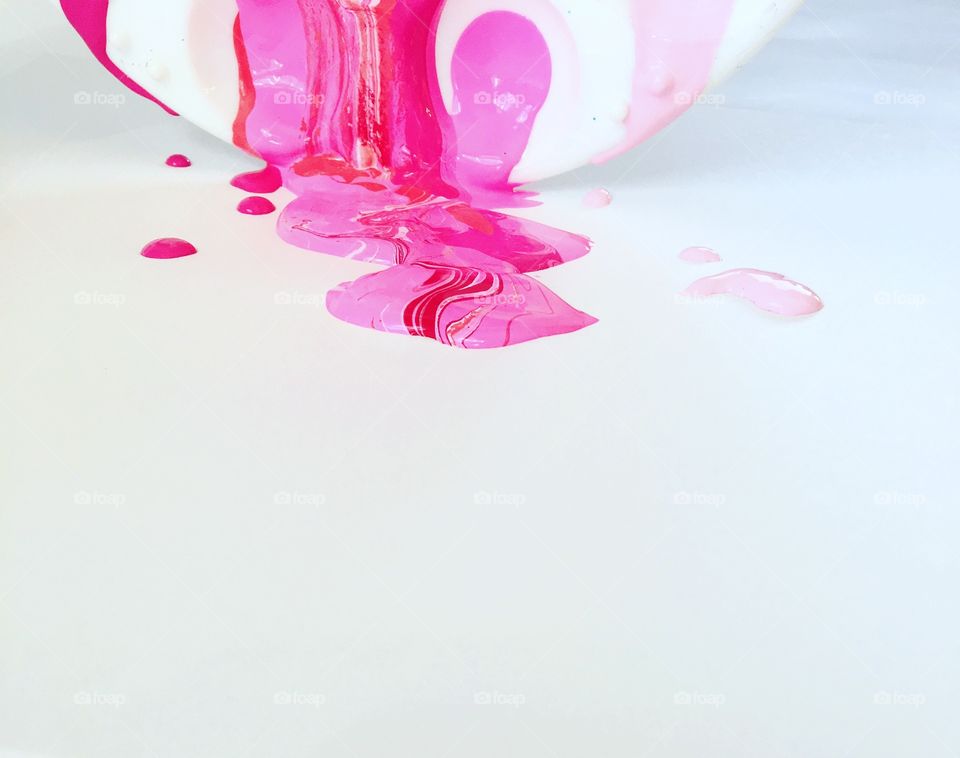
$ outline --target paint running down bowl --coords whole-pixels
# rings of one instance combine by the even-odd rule
[[[509,181],[519,183],[541,179],[618,155],[659,131],[698,100],[699,96],[744,63],[800,4],[801,0],[448,0],[423,6],[432,9],[420,21],[433,32],[425,54],[436,73],[436,109],[455,116],[465,108],[523,109],[525,93],[504,89],[478,72],[474,91],[458,95],[455,85],[455,59],[465,34],[483,17],[506,11],[528,18],[541,34],[549,55],[523,74],[535,79],[545,69],[547,90],[522,153],[510,169]],[[135,91],[152,98],[219,138],[243,145],[235,127],[245,107],[242,52],[237,0],[60,0],[65,13],[103,64]],[[295,32],[282,26],[296,16],[290,10],[322,1],[364,7],[392,4],[394,0],[257,0],[276,22],[271,29],[242,30],[279,39]],[[484,33],[485,52],[492,72],[524,57],[515,50],[525,41],[497,34],[496,25],[487,23]],[[310,108],[311,87],[296,71],[278,67],[276,96]],[[468,146],[477,156],[492,155],[500,148],[498,134],[472,134]]]

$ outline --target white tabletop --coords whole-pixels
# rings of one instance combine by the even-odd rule
[[[664,134],[615,163],[548,182],[532,217],[594,236],[592,255],[541,275],[558,294],[601,320],[583,332],[499,351],[468,353],[341,324],[319,305],[327,289],[375,268],[285,246],[272,231],[273,218],[240,217],[228,178],[253,162],[126,91],[93,61],[48,3],[0,0],[0,756],[159,756],[664,757],[954,756],[960,753],[958,698],[957,330],[960,19],[953,0],[812,0],[753,64]],[[685,303],[674,294],[719,266],[693,266],[676,258],[690,244],[716,247],[728,265],[779,271],[814,288],[827,303],[820,315],[794,322],[765,315],[739,301]],[[140,258],[141,244],[160,236],[185,236],[201,254],[169,263]],[[607,186],[615,203],[602,211],[581,208],[583,194]],[[179,172],[162,164],[173,151],[189,154],[195,167]]]

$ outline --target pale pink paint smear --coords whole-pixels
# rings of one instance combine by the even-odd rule
[[[718,262],[722,261],[721,257],[717,252],[710,248],[704,247],[690,247],[679,253],[679,258],[687,262],[699,264]]]
[[[813,314],[821,310],[824,306],[820,297],[806,286],[775,273],[751,269],[736,269],[698,280],[688,287],[682,294],[692,298],[703,298],[718,295],[732,295],[749,301],[762,310],[784,316],[801,316]]]
[[[608,190],[601,188],[597,188],[588,192],[583,199],[582,203],[584,207],[592,209],[599,209],[611,205],[613,199],[611,194]]]
[[[621,154],[659,131],[691,106],[705,90],[733,10],[734,0],[632,0],[631,12],[637,40],[637,55],[632,98],[626,120],[627,135],[620,145],[597,156],[594,162],[602,162]]]

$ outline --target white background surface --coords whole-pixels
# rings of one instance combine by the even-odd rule
[[[77,91],[124,95],[46,3],[0,1],[0,292],[0,754],[48,756],[518,756],[943,757],[960,755],[957,468],[957,206],[960,10],[955,2],[811,1],[752,65],[720,91],[723,107],[700,107],[648,145],[615,163],[549,182],[534,217],[594,236],[591,256],[542,275],[559,294],[602,320],[581,333],[500,351],[467,353],[347,326],[312,305],[277,305],[278,292],[306,302],[372,268],[286,247],[272,233],[273,219],[241,217],[227,178],[249,164],[235,151],[130,95],[120,107],[73,104]],[[683,304],[673,294],[715,268],[686,265],[675,254],[693,243],[715,246],[730,265],[778,270],[817,289],[828,305],[817,317],[793,322],[766,317],[740,302]],[[183,261],[148,261],[137,256],[144,241],[171,234],[195,241],[202,253]],[[598,212],[578,206],[584,191],[609,186],[616,203]],[[171,151],[190,154],[195,168],[178,172],[162,165]]]

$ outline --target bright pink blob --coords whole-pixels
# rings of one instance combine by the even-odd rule
[[[691,285],[682,295],[697,298],[728,294],[750,301],[760,309],[783,316],[799,316],[808,315],[819,311],[824,307],[820,297],[806,286],[778,274],[752,269],[737,269],[701,279]]]
[[[148,243],[141,251],[142,256],[153,259],[171,259],[189,256],[197,253],[196,247],[187,241],[177,238],[161,238]]]
[[[165,162],[167,166],[178,168],[184,168],[189,167],[193,164],[187,156],[180,154],[173,154],[168,157]]]
[[[700,264],[707,263],[718,262],[722,260],[721,256],[712,249],[705,247],[691,247],[682,251],[678,257],[687,262]]]
[[[264,215],[272,213],[276,210],[276,207],[268,198],[256,196],[252,196],[243,199],[238,205],[237,209],[240,213],[250,215]]]
[[[247,192],[262,194],[269,194],[275,192],[281,187],[283,182],[281,172],[276,166],[270,165],[261,170],[238,174],[230,181],[231,185]]]

